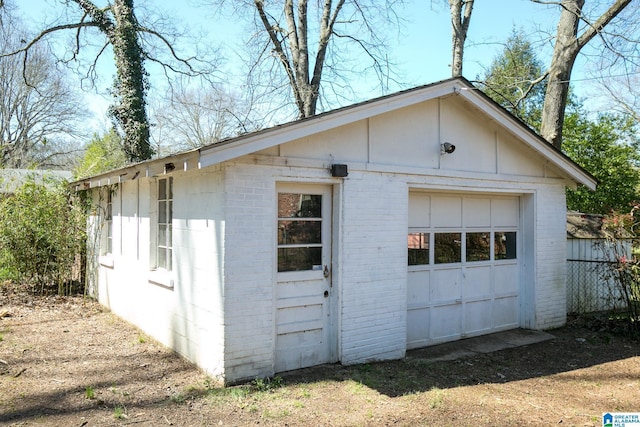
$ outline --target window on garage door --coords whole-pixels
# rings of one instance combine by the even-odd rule
[[[418,194],[412,196],[407,244],[408,250],[408,266],[461,263],[488,262],[503,260],[513,260],[517,258],[517,223],[518,219],[517,198],[503,199],[432,196]],[[430,205],[434,202],[444,205],[445,209]],[[500,209],[508,209],[506,215]],[[434,215],[443,215],[439,218],[434,218]]]

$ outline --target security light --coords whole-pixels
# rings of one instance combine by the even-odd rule
[[[445,144],[441,144],[441,154],[450,154],[454,152],[456,148],[456,146],[448,142],[443,143]]]

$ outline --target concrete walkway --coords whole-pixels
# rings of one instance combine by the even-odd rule
[[[416,358],[433,362],[438,361],[448,361],[477,354],[489,353],[505,349],[523,346],[554,339],[553,335],[542,331],[518,329],[517,329],[485,335],[432,346],[414,350],[407,351],[406,358]]]

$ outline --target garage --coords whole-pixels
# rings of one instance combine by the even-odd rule
[[[267,377],[285,371],[325,363],[355,364],[403,358],[410,349],[516,328],[547,330],[566,323],[566,189],[582,185],[595,190],[595,179],[464,79],[457,78],[393,94],[184,152],[134,165],[78,181],[72,185],[92,200],[88,263],[89,292],[106,307],[203,368],[211,376],[229,383]],[[168,215],[164,186],[171,182],[171,211]],[[110,227],[102,227],[105,211],[112,209]],[[171,254],[170,262],[159,262],[158,252]],[[108,189],[114,200],[102,197]]]
[[[407,330],[407,348],[410,349],[515,328],[519,326],[519,236],[520,200],[518,196],[490,195],[443,194],[411,191],[409,199],[408,237]]]

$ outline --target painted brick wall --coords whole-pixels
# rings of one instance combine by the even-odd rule
[[[228,218],[233,219],[226,224],[225,257],[225,280],[224,299],[227,310],[225,314],[225,372],[227,377],[235,380],[253,378],[257,376],[272,375],[274,363],[274,316],[273,299],[274,265],[275,183],[270,170],[264,167],[245,165],[228,165],[225,169],[226,190],[225,197]]]
[[[538,190],[536,205],[538,211],[536,215],[536,257],[535,328],[544,329],[561,326],[566,322],[566,210],[565,191],[562,185],[550,185]]]
[[[141,179],[123,182],[113,200],[114,230],[113,254],[109,257],[112,266],[100,265],[99,301],[121,317],[137,325],[146,333],[199,365],[213,376],[223,375],[224,321],[222,287],[223,265],[224,209],[222,185],[222,172],[218,169],[191,172],[187,181],[183,173],[174,173],[173,270],[170,276],[173,280],[173,286],[163,286],[152,282],[149,237],[152,232],[150,218],[154,210],[151,201],[156,179]]]
[[[342,364],[403,357],[406,349],[406,246],[408,195],[406,183],[396,179],[391,175],[361,172],[353,172],[344,183],[342,206],[342,227],[344,234],[341,246],[341,347]]]

